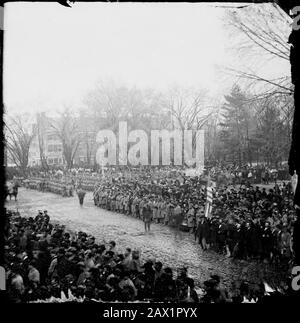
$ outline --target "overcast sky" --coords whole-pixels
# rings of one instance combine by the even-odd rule
[[[163,90],[173,85],[207,88],[213,97],[222,97],[233,83],[235,79],[224,79],[219,71],[219,67],[234,63],[237,59],[227,50],[230,39],[223,24],[224,9],[215,8],[208,4],[182,3],[165,4],[153,3],[146,4],[130,3],[75,3],[72,8],[66,8],[56,3],[24,3],[18,2],[5,4],[4,73],[4,102],[9,112],[58,109],[65,104],[80,106],[84,96],[97,80],[113,80],[129,86],[146,87]]]

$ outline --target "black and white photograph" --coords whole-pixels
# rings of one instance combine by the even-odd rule
[[[300,296],[300,193],[297,183],[300,170],[299,135],[299,53],[300,5],[293,1],[208,2],[101,2],[66,1],[56,2],[12,2],[4,2],[2,9],[2,24],[3,168],[3,215],[3,261],[1,265],[1,287],[10,303],[30,304],[53,303],[124,304],[124,311],[110,306],[98,314],[104,318],[171,318],[199,318],[202,304],[276,303]],[[164,312],[150,307],[147,313],[127,310],[131,304],[164,304]],[[188,310],[167,308],[189,304]]]

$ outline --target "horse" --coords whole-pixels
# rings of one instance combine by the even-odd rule
[[[16,197],[15,198],[15,202],[17,200],[18,190],[19,185],[18,183],[14,183],[9,186],[6,185],[5,190],[5,200],[9,194],[10,199],[10,201],[12,196]]]

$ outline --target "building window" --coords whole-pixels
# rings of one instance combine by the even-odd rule
[[[48,152],[62,152],[62,145],[54,145],[50,144],[49,146],[48,144]]]
[[[50,134],[52,135],[48,135],[47,138],[50,142],[51,140],[54,141],[54,140],[58,140],[58,136],[54,134]]]

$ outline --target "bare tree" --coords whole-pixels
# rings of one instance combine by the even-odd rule
[[[118,134],[119,124],[120,121],[127,121],[128,132],[134,129],[141,129],[150,135],[151,130],[156,129],[165,129],[170,128],[171,122],[170,112],[165,105],[164,95],[150,89],[139,89],[135,87],[129,87],[118,84],[105,82],[98,82],[92,90],[87,95],[84,102],[86,106],[83,116],[92,116],[95,125],[93,131],[96,132],[102,129],[109,129]],[[87,153],[94,150],[96,143],[90,137],[92,126],[87,129],[83,129],[83,140],[85,143]],[[117,152],[118,154],[119,144],[117,141]],[[127,149],[130,149],[130,142]],[[88,155],[86,160],[89,160]],[[149,150],[151,148],[149,144]],[[84,120],[84,118],[79,119]],[[95,133],[94,140],[96,135]]]
[[[210,117],[213,113],[213,106],[208,106],[206,102],[207,92],[203,89],[196,91],[192,89],[185,89],[173,88],[170,92],[170,94],[166,100],[165,104],[167,109],[169,112],[172,119],[171,121],[174,128],[178,127],[182,130],[187,129],[192,129],[196,130],[201,129],[204,124],[208,121]]]
[[[81,135],[79,130],[79,126],[78,119],[71,113],[69,109],[65,109],[56,120],[51,122],[51,126],[55,131],[56,135],[60,138],[62,145],[64,158],[67,164],[67,168],[73,168],[74,158],[79,146],[81,138]]]
[[[107,84],[102,82],[98,82],[95,86],[93,90],[88,93],[85,99],[86,106],[94,112],[94,116],[99,120],[98,125],[100,129],[104,126],[104,127],[112,129],[113,131],[117,130],[118,122],[127,113],[124,113],[124,106],[126,88],[122,87],[118,87],[114,84],[110,83]]]
[[[32,141],[36,134],[36,125],[31,124],[29,115],[18,115],[14,117],[9,117],[5,124],[5,139],[7,150],[9,154],[13,161],[20,170],[24,177],[26,174],[29,157],[29,151]]]
[[[249,81],[248,86],[262,84],[261,93],[267,93],[271,94],[278,91],[285,94],[293,94],[293,88],[289,73],[285,76],[272,79],[266,77],[257,71],[257,65],[261,65],[272,60],[277,60],[277,62],[289,62],[290,47],[288,43],[288,38],[291,30],[290,25],[292,21],[280,7],[274,3],[249,5],[238,9],[228,9],[226,18],[227,26],[232,30],[232,34],[234,46],[240,56],[247,60],[247,69],[239,70],[229,68],[228,71],[233,73],[241,79],[245,79]],[[251,69],[249,63],[255,65],[255,70]]]
[[[86,163],[89,168],[92,164],[92,157],[94,153],[95,155],[96,150],[96,146],[97,124],[97,120],[95,116],[95,114],[93,110],[85,109],[81,109],[79,112],[79,121],[80,119],[79,127],[81,135],[81,138],[80,147],[85,151]]]
[[[92,91],[87,94],[85,101],[87,108],[88,114],[93,114],[94,120],[97,120],[98,131],[103,128],[110,129],[117,132],[119,121],[127,121],[128,127],[130,129],[142,129],[148,132],[152,129],[165,129],[171,125],[170,111],[166,108],[164,95],[149,89],[138,89],[134,87],[130,88],[120,85],[112,83],[107,83],[99,82]]]

